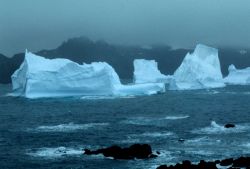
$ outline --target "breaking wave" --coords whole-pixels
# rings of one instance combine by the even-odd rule
[[[175,134],[171,132],[145,132],[147,133],[143,133],[140,135],[137,136],[148,137],[167,137],[172,136]]]
[[[180,116],[176,115],[178,116],[170,116],[154,118],[155,117],[148,118],[150,117],[138,117],[130,118],[126,120],[123,120],[122,123],[136,125],[153,125],[164,122],[164,120],[179,120],[191,117],[187,115],[178,115]]]
[[[78,156],[83,154],[85,152],[79,148],[70,148],[62,147],[52,148],[48,148],[44,147],[36,150],[28,150],[26,154],[31,156],[34,157],[39,157],[48,159],[52,159],[61,158],[69,156]]]
[[[62,124],[51,126],[40,126],[34,129],[28,129],[28,131],[43,132],[72,132],[78,130],[86,130],[92,128],[106,126],[110,124],[106,123],[96,123],[80,124],[69,123],[67,124]]]
[[[210,145],[216,145],[221,144],[221,140],[219,139],[214,139],[207,137],[201,137],[197,138],[191,139],[185,141],[184,144],[189,145],[196,146],[200,146],[207,145],[205,146]]]
[[[250,129],[249,126],[241,125],[237,125],[233,128],[226,128],[222,125],[217,124],[215,121],[212,121],[210,125],[210,126],[204,128],[198,129],[193,130],[192,132],[198,134],[221,134],[234,133],[245,132]]]
[[[165,119],[168,120],[176,120],[183,119],[191,117],[187,115],[183,115],[181,116],[166,116]]]

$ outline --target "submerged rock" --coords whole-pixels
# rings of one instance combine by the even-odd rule
[[[122,148],[118,146],[112,146],[107,148],[95,150],[96,151],[92,151],[88,149],[85,149],[85,153],[83,154],[90,155],[95,155],[102,154],[106,157],[112,157],[115,159],[122,159],[126,160],[137,159],[141,159],[154,158],[158,156],[152,153],[152,151],[151,146],[147,144],[135,144],[127,148]]]
[[[184,140],[186,139],[181,138],[177,141],[182,142],[186,141]]]

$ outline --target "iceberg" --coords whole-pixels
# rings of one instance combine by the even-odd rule
[[[13,90],[12,96],[22,96],[28,98],[57,97],[82,96],[109,96],[142,95],[147,94],[147,95],[165,91],[165,85],[164,88],[158,84],[145,85],[141,86],[135,85],[127,86],[121,84],[119,77],[113,68],[108,64],[104,62],[94,62],[90,64],[85,64],[81,65],[77,63],[71,61],[67,59],[47,59],[27,51],[26,52],[24,61],[18,70],[16,70],[12,76],[12,80]]]
[[[234,85],[250,85],[250,67],[248,67],[244,69],[235,69],[237,68],[233,65],[230,65],[228,69],[229,73],[228,76],[224,78],[224,82],[227,84]]]
[[[158,63],[154,60],[136,59],[135,59],[133,63],[134,65],[134,83],[138,84],[145,83],[169,83],[171,79],[171,76],[168,75],[168,76],[161,73],[158,68]]]
[[[193,53],[188,53],[179,67],[175,72],[171,81],[169,85],[169,89],[172,90],[185,90],[204,89],[224,87],[225,85],[223,81],[223,77],[221,71],[220,63],[218,55],[218,51],[217,49],[200,44],[198,44],[195,49]]]

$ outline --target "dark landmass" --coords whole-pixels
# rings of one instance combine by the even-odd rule
[[[0,54],[0,83],[7,84],[11,82],[11,76],[14,72],[17,68],[18,69],[22,62],[23,62],[24,54],[19,54],[15,55],[11,58],[7,58],[6,56]]]
[[[183,49],[172,50],[169,46],[159,45],[152,46],[152,48],[145,48],[137,46],[125,46],[113,45],[109,44],[104,41],[92,41],[87,38],[83,37],[69,39],[62,43],[58,48],[51,50],[43,50],[35,53],[48,58],[66,58],[81,64],[84,62],[86,63],[90,63],[94,61],[104,61],[112,65],[122,79],[132,79],[133,75],[133,59],[153,59],[157,61],[160,69],[162,73],[167,74],[173,74],[178,67],[181,63],[187,52],[191,52],[191,50]],[[250,51],[240,51],[240,49],[235,49],[219,48],[219,55],[221,63],[222,72],[225,77],[228,73],[228,65],[233,64],[238,68],[244,68],[250,66]],[[12,58],[7,58],[0,54],[0,83],[11,83],[11,76],[16,69],[18,69],[24,58],[24,53],[14,55]]]
[[[136,159],[143,159],[154,158],[158,156],[152,153],[152,151],[151,146],[147,144],[135,144],[127,148],[122,148],[118,146],[112,146],[107,148],[101,149],[96,150],[92,151],[88,149],[85,149],[84,152],[85,155],[96,155],[101,154],[105,156],[106,157],[111,157],[115,159],[129,160]]]

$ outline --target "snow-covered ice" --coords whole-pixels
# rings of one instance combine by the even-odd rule
[[[110,96],[147,95],[154,94],[160,92],[165,92],[165,88],[164,84],[152,84],[128,85],[122,85],[118,75],[112,67],[108,64],[104,62],[94,62],[90,64],[85,64],[81,65],[71,61],[67,59],[47,59],[42,57],[26,51],[24,61],[20,67],[12,76],[13,91],[12,96],[22,96],[28,98],[55,97],[82,96]]]
[[[198,44],[195,49],[195,50],[192,54],[188,53],[179,67],[175,72],[169,86],[170,91],[171,90],[187,90],[198,89],[213,88],[224,87],[225,85],[223,81],[218,53],[217,49],[200,44]]]
[[[234,85],[250,85],[250,67],[248,67],[244,69],[235,69],[237,68],[233,65],[230,65],[228,69],[229,73],[228,76],[224,78],[224,82],[227,84]]]
[[[133,63],[134,65],[134,83],[138,84],[141,83],[169,83],[169,82],[172,77],[168,75],[168,76],[161,73],[158,68],[158,63],[154,60],[136,59],[135,59]]]

